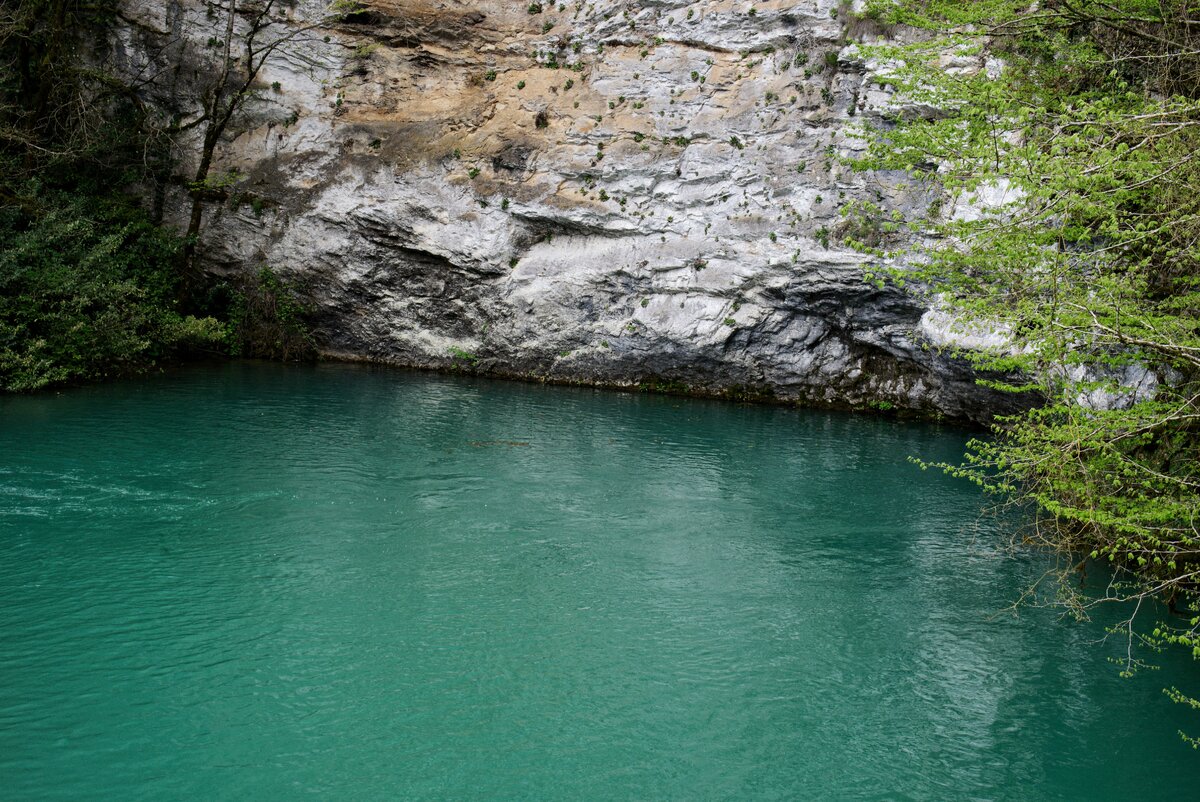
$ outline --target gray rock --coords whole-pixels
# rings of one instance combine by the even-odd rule
[[[316,309],[316,333],[324,353],[336,357],[605,385],[684,384],[699,392],[742,392],[816,404],[889,407],[979,420],[1018,407],[1022,400],[980,388],[968,366],[931,347],[920,301],[864,281],[864,257],[836,241],[840,207],[854,199],[882,201],[892,208],[920,209],[928,199],[898,176],[855,174],[838,162],[862,148],[854,126],[885,114],[927,112],[897,108],[846,40],[881,36],[862,21],[834,18],[835,0],[786,5],[709,2],[603,3],[553,6],[531,16],[523,4],[371,0],[351,19],[305,28],[322,20],[322,4],[301,0],[279,8],[275,34],[293,37],[270,58],[255,93],[219,150],[216,171],[234,175],[230,191],[260,198],[258,205],[211,204],[201,243],[207,270],[224,275],[270,265],[308,292]],[[221,2],[129,0],[113,57],[129,74],[156,75],[142,90],[148,102],[188,119],[212,75],[226,16]],[[198,151],[198,128],[179,141],[180,176],[189,175]],[[188,198],[178,189],[167,200],[168,216],[183,227]]]

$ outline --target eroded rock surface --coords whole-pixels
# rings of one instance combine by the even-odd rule
[[[1010,408],[1013,400],[977,387],[968,368],[928,348],[920,324],[924,309],[910,297],[863,280],[863,257],[840,243],[841,208],[856,197],[910,210],[929,201],[897,176],[854,174],[838,162],[858,147],[853,126],[888,111],[890,96],[846,42],[885,36],[835,2],[603,2],[542,6],[495,2],[367,0],[359,12],[333,22],[321,4],[300,0],[271,11],[293,38],[277,49],[256,81],[257,92],[218,151],[216,173],[230,176],[224,199],[207,207],[201,249],[212,272],[251,270],[265,264],[300,283],[316,304],[320,346],[330,355],[418,366],[460,366],[493,373],[610,384],[679,383],[712,393],[737,388],[806,402],[900,407],[971,418]],[[195,112],[227,21],[227,2],[131,0],[116,56],[131,74],[167,73],[172,60],[189,66],[146,84],[149,100],[186,118]],[[189,202],[182,186],[167,198],[166,209],[182,225]],[[182,176],[199,147],[185,140],[180,147]]]

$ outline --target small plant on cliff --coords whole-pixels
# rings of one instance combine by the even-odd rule
[[[461,362],[467,365],[473,365],[478,362],[478,357],[474,354],[463,349],[457,346],[450,346],[448,350],[452,358],[455,363]]]
[[[533,15],[540,14],[543,12],[543,8],[540,2],[533,2],[528,5],[527,10],[528,14]]]

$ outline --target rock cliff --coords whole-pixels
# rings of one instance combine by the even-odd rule
[[[1013,400],[977,387],[968,367],[928,347],[935,319],[910,297],[863,280],[863,257],[840,242],[846,224],[840,210],[856,198],[904,211],[930,201],[898,176],[854,174],[838,162],[859,147],[853,127],[892,111],[890,96],[849,43],[888,35],[831,0],[748,2],[653,0],[562,4],[372,0],[335,20],[324,5],[300,0],[270,7],[272,53],[215,156],[222,190],[206,208],[200,248],[207,270],[222,274],[267,265],[301,285],[314,302],[320,347],[331,356],[601,384],[686,385],[701,392],[741,391],[812,403],[889,406],[970,418],[1010,408]],[[197,114],[225,37],[229,0],[130,0],[113,55],[127,74],[147,77],[141,90],[150,102],[185,121]],[[199,151],[197,126],[178,140],[179,175],[186,176]],[[183,179],[165,198],[166,215],[184,225],[189,203]],[[249,2],[234,19],[233,54],[251,14]]]

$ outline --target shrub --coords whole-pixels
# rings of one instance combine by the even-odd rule
[[[150,223],[143,213],[115,199],[91,199],[63,194],[35,199],[42,205],[32,219],[10,209],[0,213],[0,361],[0,390],[28,391],[59,383],[137,373],[172,355],[198,349],[217,349],[225,337],[219,321],[180,314],[176,307],[178,257],[182,241]]]
[[[229,343],[231,353],[237,356],[293,361],[306,361],[315,358],[317,350],[307,322],[312,313],[312,308],[301,299],[301,294],[270,268],[265,266],[256,273],[249,275],[234,283],[229,314],[230,320]]]

